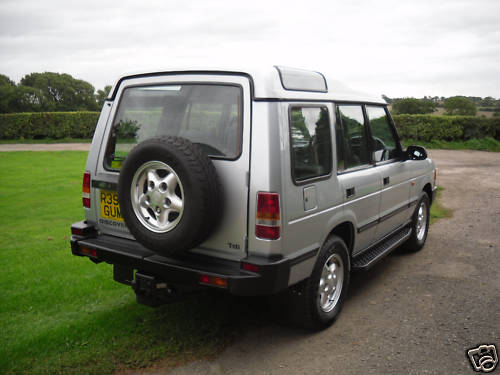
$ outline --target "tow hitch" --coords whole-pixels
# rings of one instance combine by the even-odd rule
[[[137,302],[146,305],[154,307],[177,301],[181,296],[174,288],[169,286],[166,282],[160,280],[153,276],[142,274],[136,271],[135,278],[131,281],[131,285],[136,294]]]

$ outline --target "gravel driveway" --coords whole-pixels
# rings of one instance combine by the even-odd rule
[[[439,168],[438,183],[445,188],[441,200],[442,204],[453,210],[453,217],[435,222],[431,227],[426,247],[417,254],[393,254],[367,273],[354,275],[349,295],[341,315],[333,326],[319,333],[311,334],[295,328],[273,325],[257,329],[239,340],[213,361],[199,361],[168,371],[157,368],[146,373],[151,374],[335,374],[475,374],[466,356],[466,350],[481,344],[495,344],[500,352],[500,153],[434,150],[430,153]],[[493,373],[500,373],[499,367]]]

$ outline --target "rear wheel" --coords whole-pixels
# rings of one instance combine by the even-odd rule
[[[344,242],[338,236],[331,236],[325,243],[320,250],[312,273],[310,277],[292,288],[288,293],[295,313],[294,320],[298,323],[308,328],[315,330],[324,328],[332,324],[340,312],[344,302],[348,287],[350,278],[350,263],[348,251]]]

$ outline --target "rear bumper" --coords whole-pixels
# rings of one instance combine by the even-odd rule
[[[166,257],[154,253],[135,241],[107,235],[100,235],[88,230],[85,235],[72,235],[70,240],[72,253],[78,256],[86,256],[96,263],[105,262],[127,269],[134,270],[151,275],[168,283],[183,285],[193,287],[201,287],[206,286],[202,281],[202,275],[221,278],[227,280],[227,290],[231,293],[237,295],[259,295],[272,294],[282,291],[288,287],[291,266],[298,263],[292,260],[284,258],[276,260],[260,257],[248,257],[239,261],[234,261],[187,253],[178,256]],[[81,228],[86,226],[85,222],[79,222],[71,226]],[[250,267],[254,272],[243,269],[243,264],[249,264],[255,267]]]

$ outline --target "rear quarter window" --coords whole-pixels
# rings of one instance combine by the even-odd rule
[[[332,150],[330,124],[328,109],[325,107],[292,106],[289,113],[290,130],[291,164],[292,174],[294,181],[298,182],[318,177],[329,175],[332,169]]]

